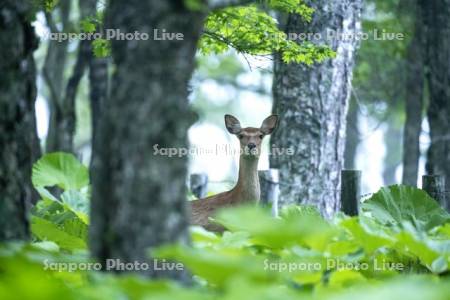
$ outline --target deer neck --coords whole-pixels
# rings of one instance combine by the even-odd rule
[[[260,190],[259,179],[257,170],[258,164],[258,157],[246,157],[242,155],[240,158],[239,167],[239,172],[238,181],[234,189],[235,194],[237,202],[251,202],[256,201],[257,203],[260,199]]]

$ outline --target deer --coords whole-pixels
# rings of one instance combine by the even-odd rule
[[[233,189],[206,198],[190,201],[191,207],[191,224],[201,226],[208,230],[213,231],[220,232],[224,230],[222,226],[215,224],[210,221],[210,217],[214,215],[218,209],[246,204],[257,203],[260,201],[260,186],[258,174],[258,163],[261,151],[261,144],[264,137],[271,134],[276,128],[278,121],[278,115],[271,115],[264,120],[260,128],[250,127],[242,128],[238,119],[231,115],[226,114],[224,117],[225,121],[225,126],[228,132],[234,135],[239,139],[240,145],[239,169],[237,182]]]

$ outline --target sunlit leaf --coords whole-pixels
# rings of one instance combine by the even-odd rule
[[[33,165],[32,180],[33,184],[36,188],[41,187],[46,187],[57,186],[65,190],[75,189],[80,189],[87,186],[89,183],[88,168],[82,164],[71,154],[59,152],[44,155]]]

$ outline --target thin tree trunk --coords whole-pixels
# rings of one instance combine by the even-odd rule
[[[76,111],[75,113],[77,90],[82,78],[92,56],[91,51],[91,40],[79,41],[77,57],[71,74],[65,87],[65,93],[60,94],[61,87],[64,83],[64,68],[67,54],[67,43],[53,46],[53,43],[62,43],[58,41],[50,42],[49,51],[44,69],[49,87],[51,92],[51,114],[47,144],[47,152],[60,151],[73,152],[74,148],[73,141],[76,129]],[[81,0],[78,2],[80,10],[80,21],[90,16],[95,16],[96,12],[96,0]],[[69,19],[70,1],[65,1],[65,4],[61,4],[61,10],[64,17],[62,23],[64,28],[69,27]],[[47,18],[52,31],[57,30],[53,23],[50,15]],[[56,55],[51,55],[52,51],[56,51]]]
[[[91,143],[93,149],[93,145],[95,145],[98,134],[98,126],[101,114],[103,103],[105,103],[108,91],[108,58],[98,58],[91,55],[89,66],[89,77],[90,95],[91,117],[92,134]],[[95,152],[91,150],[91,166],[93,161]]]
[[[149,261],[148,248],[166,243],[188,241],[186,205],[186,193],[187,157],[171,158],[153,153],[155,147],[187,148],[187,129],[195,121],[187,100],[188,83],[194,67],[196,46],[203,24],[204,13],[189,11],[182,1],[133,0],[127,1],[111,0],[106,13],[106,25],[110,28],[119,28],[124,32],[147,32],[151,37],[153,28],[164,28],[168,32],[184,33],[183,41],[155,41],[151,39],[142,41],[112,40],[112,56],[116,65],[111,94],[102,108],[98,134],[94,146],[94,159],[92,167],[93,186],[91,207],[92,221],[90,236],[92,253],[100,262],[112,257],[126,262]],[[152,276],[181,276],[185,273],[153,270],[145,272]]]
[[[402,133],[401,129],[396,127],[396,124],[393,123],[393,119],[387,122],[387,128],[384,134],[384,141],[386,152],[383,161],[383,172],[382,174],[384,185],[392,185],[397,183],[396,176],[396,172],[397,168],[400,164],[401,160],[401,153],[399,150],[402,144],[401,137],[402,139]]]
[[[422,4],[425,14],[426,42],[427,48],[426,61],[428,68],[427,78],[428,82],[430,100],[427,115],[430,126],[430,130],[431,144],[427,154],[428,160],[426,166],[427,173],[431,175],[444,175],[446,178],[446,190],[449,190],[450,182],[450,62],[450,23],[448,19],[450,12],[450,0],[443,0],[427,1],[423,0]]]
[[[344,163],[344,168],[350,170],[355,169],[356,164],[356,160],[357,148],[360,141],[360,136],[358,128],[358,119],[359,121],[358,112],[359,112],[357,103],[355,98],[353,96],[350,101],[350,104],[347,117],[346,131],[345,140]]]
[[[340,171],[343,165],[343,156],[345,139],[346,117],[355,53],[357,46],[357,40],[333,39],[329,44],[336,51],[337,57],[311,67],[297,64],[285,64],[276,56],[274,67],[274,82],[273,86],[274,104],[273,111],[281,116],[279,127],[271,139],[271,143],[280,148],[294,148],[295,156],[284,155],[272,156],[270,160],[272,168],[278,168],[280,172],[281,192],[280,196],[281,204],[296,203],[312,204],[318,207],[324,215],[331,216],[339,207]],[[311,23],[306,23],[297,15],[289,15],[284,32],[307,33],[321,33],[324,38],[327,30],[334,30],[344,34],[353,34],[360,30],[361,0],[320,0],[306,2],[316,9]]]
[[[64,72],[66,67],[68,42],[64,41],[51,40],[49,43],[47,52],[42,72],[45,81],[48,88],[49,96],[50,119],[48,132],[46,140],[46,152],[63,151],[71,152],[73,150],[60,139],[64,133],[60,124],[63,123],[65,110],[64,105]],[[70,1],[63,1],[54,9],[59,11],[60,20],[62,25],[61,32],[67,32],[69,25]],[[60,32],[54,22],[52,13],[46,13],[46,19],[48,27],[52,33]]]
[[[414,8],[415,12],[415,25],[414,36],[408,47],[407,64],[406,101],[406,119],[404,127],[403,144],[403,168],[402,183],[407,185],[416,186],[417,184],[420,153],[420,146],[419,139],[421,131],[423,104],[424,82],[424,53],[423,49],[424,45],[423,40],[423,21],[419,3],[422,0],[418,0]]]
[[[34,34],[34,30],[27,18],[30,8],[26,2],[7,0],[0,5],[0,242],[29,238],[29,225],[27,216],[28,208],[31,202],[33,190],[31,182],[31,171],[34,160],[39,153],[38,140],[35,121],[35,110],[34,106],[36,94],[35,81],[35,66],[32,54],[37,46],[37,40]]]
[[[90,41],[84,40],[79,44],[77,57],[72,72],[71,76],[67,82],[65,93],[63,100],[60,107],[62,113],[60,118],[56,124],[55,140],[58,146],[53,150],[73,152],[73,141],[76,129],[76,113],[75,109],[77,90],[86,68],[89,63],[91,47],[90,46]]]

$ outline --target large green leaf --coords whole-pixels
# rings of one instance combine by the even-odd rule
[[[87,216],[81,212],[77,212],[73,210],[67,205],[58,201],[43,199],[32,209],[32,232],[35,238],[40,241],[51,241],[56,243],[62,248],[69,250],[84,248],[87,240],[88,224]]]
[[[360,219],[356,217],[352,217],[341,221],[339,225],[347,230],[350,234],[350,240],[364,249],[365,253],[370,255],[374,252],[380,248],[392,245],[394,240],[381,229],[378,231],[371,229],[367,226],[367,222],[368,221],[364,222]]]
[[[259,208],[242,206],[244,207],[222,209],[216,217],[215,221],[224,226],[232,232],[245,231],[249,233],[256,245],[261,245],[273,248],[280,248],[296,244],[305,245],[312,249],[318,250],[322,250],[326,248],[327,244],[336,234],[336,230],[318,214],[314,213],[309,209],[292,209],[282,218],[274,218],[270,216],[269,212]]]
[[[152,249],[151,256],[161,259],[172,259],[182,263],[194,274],[206,280],[210,283],[220,285],[224,284],[238,274],[258,281],[264,281],[268,280],[274,276],[273,272],[266,271],[264,268],[264,257],[251,255],[248,251],[240,249],[219,249],[193,248],[183,245],[173,245],[171,246],[163,246],[156,249]]]
[[[431,276],[406,276],[402,275],[391,279],[385,279],[379,282],[373,281],[361,282],[357,287],[345,288],[340,290],[332,289],[321,290],[313,299],[322,300],[355,300],[359,299],[370,300],[393,299],[424,300],[422,299],[445,300],[449,299],[450,286],[446,280],[438,280]]]
[[[84,191],[69,190],[61,194],[61,201],[72,209],[74,212],[79,213],[84,215],[88,215],[89,211],[89,202],[88,193]]]
[[[395,185],[382,188],[370,198],[363,202],[361,208],[363,213],[368,214],[382,224],[393,227],[403,228],[403,222],[411,222],[418,230],[429,230],[437,226],[444,224],[450,220],[450,215],[443,209],[439,205],[439,204],[424,191],[416,188],[400,185]]]
[[[71,154],[58,152],[45,155],[36,162],[33,167],[32,178],[33,185],[38,188],[53,186],[57,186],[65,190],[77,190],[82,188],[88,186],[89,182],[88,169],[83,165]]]
[[[81,238],[66,231],[55,224],[51,222],[41,218],[34,216],[31,219],[31,223],[32,233],[42,241],[51,241],[55,243],[62,248],[67,250],[86,249],[86,242]],[[72,224],[72,231],[75,231],[73,227],[73,222]]]

